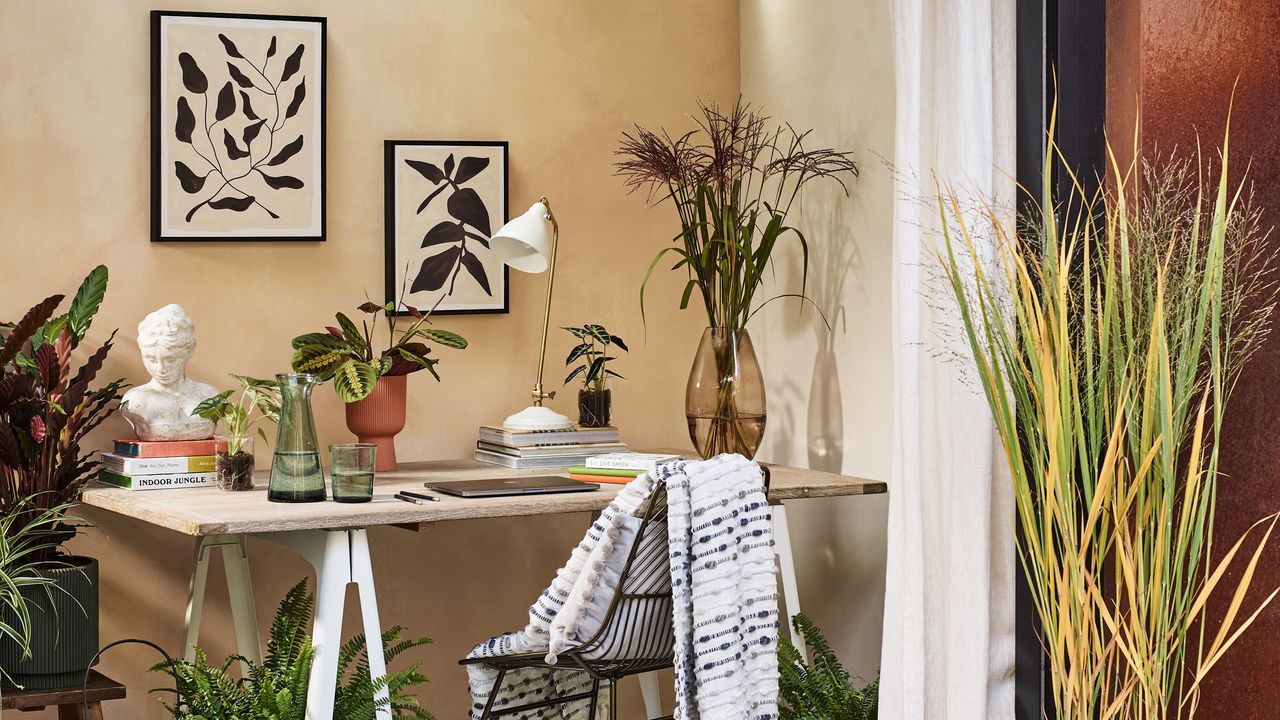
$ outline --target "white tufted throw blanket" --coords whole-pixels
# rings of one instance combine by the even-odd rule
[[[675,637],[676,720],[775,720],[778,716],[778,668],[777,651],[778,611],[770,512],[759,466],[739,455],[722,455],[703,461],[679,461],[658,467],[658,478],[666,483]]]

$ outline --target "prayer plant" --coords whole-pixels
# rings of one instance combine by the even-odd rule
[[[398,328],[394,301],[382,305],[367,300],[358,309],[365,315],[359,327],[341,311],[335,316],[339,327],[326,327],[326,331],[309,333],[293,338],[292,366],[295,371],[317,375],[322,380],[333,380],[336,392],[345,403],[354,403],[373,393],[378,377],[404,375],[426,369],[439,381],[435,366],[440,360],[428,357],[431,350],[421,339],[458,350],[467,348],[467,341],[455,333],[426,325],[429,314],[402,303],[414,320],[406,330]],[[374,350],[374,335],[381,315],[385,317],[388,347],[380,352]]]
[[[17,322],[0,325],[4,335],[0,350],[0,517],[19,516],[16,527],[32,521],[43,512],[75,502],[98,466],[91,453],[80,449],[85,436],[116,411],[124,383],[121,379],[95,386],[95,381],[112,346],[115,332],[78,367],[73,366],[72,355],[87,334],[104,297],[108,280],[108,268],[99,265],[83,280],[66,313],[56,314],[64,295],[52,295],[34,306]],[[57,546],[75,535],[73,525],[61,522],[55,542],[30,549],[33,560],[45,561],[57,554]]]
[[[178,693],[172,703],[161,701],[175,720],[304,720],[314,650],[305,630],[311,623],[315,600],[303,579],[287,593],[277,611],[271,627],[266,655],[260,665],[232,655],[216,666],[210,665],[203,650],[197,649],[195,662],[172,660],[152,666],[151,670],[169,675],[177,687],[156,689],[152,693]],[[374,700],[376,690],[387,689],[393,718],[431,720],[431,716],[407,690],[428,681],[417,664],[376,679],[370,677],[364,635],[357,635],[342,646],[339,653],[338,681],[332,717],[347,720],[373,720],[379,704]],[[384,630],[381,640],[387,665],[407,650],[430,643],[429,638],[405,639],[400,625]],[[232,675],[232,666],[241,663],[248,669],[238,677]]]
[[[1220,479],[1219,446],[1227,404],[1241,367],[1264,335],[1276,293],[1263,231],[1243,183],[1229,180],[1228,138],[1224,137],[1216,174],[1205,163],[1119,164],[1113,153],[1105,190],[1087,195],[1077,181],[1068,197],[1055,196],[1053,180],[1046,172],[1038,213],[1018,227],[992,207],[965,208],[952,191],[941,192],[942,262],[1010,468],[1022,534],[1017,551],[1037,610],[1057,717],[1066,720],[1157,720],[1195,716],[1204,678],[1277,593],[1251,598],[1255,569],[1276,524],[1276,515],[1266,516],[1226,547],[1213,548],[1214,510]],[[995,253],[985,267],[978,248],[990,231]],[[1051,132],[1046,168],[1059,160]]]

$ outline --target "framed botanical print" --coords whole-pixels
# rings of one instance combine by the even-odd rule
[[[396,312],[407,312],[404,305],[445,314],[503,313],[509,312],[508,269],[489,249],[489,237],[506,222],[508,213],[508,143],[501,141],[421,141],[387,140],[384,146],[385,178],[385,253],[387,301],[397,303]]]
[[[321,241],[325,239],[325,18],[264,15],[152,11],[152,241]]]

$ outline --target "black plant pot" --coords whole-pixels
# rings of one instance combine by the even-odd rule
[[[41,574],[54,579],[55,585],[51,587],[29,587],[23,589],[31,616],[31,655],[24,659],[17,643],[7,639],[0,643],[0,666],[21,686],[28,689],[44,689],[79,685],[99,646],[99,565],[95,558],[69,556],[58,559],[62,565],[41,570]],[[14,622],[12,609],[4,608],[5,622]]]
[[[611,419],[611,389],[606,388],[602,390],[578,390],[579,425],[585,427],[608,427]]]

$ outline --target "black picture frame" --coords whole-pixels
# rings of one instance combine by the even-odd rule
[[[405,316],[409,312],[399,307],[400,283],[405,277],[407,259],[402,257],[397,226],[398,207],[397,203],[398,173],[405,174],[424,184],[420,190],[429,190],[432,183],[419,175],[397,167],[397,151],[402,148],[430,148],[447,152],[449,148],[484,148],[500,152],[500,190],[497,194],[501,201],[502,208],[496,219],[490,221],[490,231],[495,231],[510,218],[509,193],[509,142],[500,140],[384,140],[384,282],[386,302],[395,303],[395,309],[389,314]],[[499,262],[494,265],[495,270],[500,264],[500,275],[494,275],[493,279],[500,278],[500,301],[496,296],[492,307],[451,307],[447,297],[432,313],[438,315],[505,314],[510,313],[510,268]],[[432,305],[414,305],[424,312]],[[457,169],[461,173],[461,161]]]
[[[151,72],[150,241],[158,243],[189,242],[324,242],[327,234],[327,32],[327,18],[316,16],[292,16],[267,14],[203,12],[154,10],[150,13],[151,47]],[[316,139],[307,135],[318,153],[313,155],[313,169],[304,179],[274,177],[275,182],[298,181],[312,180],[312,203],[318,206],[318,217],[312,212],[311,229],[301,232],[260,233],[232,231],[179,234],[166,232],[163,184],[168,181],[163,145],[168,130],[164,109],[167,98],[162,82],[163,75],[162,38],[164,23],[166,18],[272,23],[305,23],[318,25],[317,52],[319,79],[308,84],[307,93],[313,95]],[[288,50],[276,53],[278,63],[287,63]],[[292,192],[299,188],[290,185],[272,188],[280,192]],[[235,103],[243,110],[243,101],[237,98],[244,86],[237,86]],[[281,101],[279,108],[284,111],[287,106]],[[284,86],[281,81],[273,90]],[[246,139],[246,148],[253,149]]]

